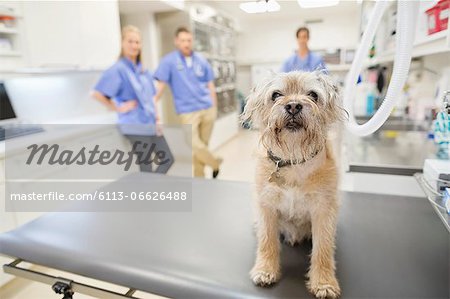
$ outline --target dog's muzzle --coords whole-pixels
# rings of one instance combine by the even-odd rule
[[[291,102],[285,105],[285,109],[289,115],[295,116],[296,115],[301,112],[302,108],[303,108],[302,104],[294,102]]]
[[[284,106],[284,108],[288,116],[285,124],[285,128],[290,131],[294,132],[302,128],[303,126],[303,122],[301,119],[300,115],[303,108],[303,105],[297,102],[290,102]]]
[[[286,122],[285,127],[288,130],[292,132],[298,131],[299,130],[304,127],[303,126],[302,123],[298,121],[293,118]]]

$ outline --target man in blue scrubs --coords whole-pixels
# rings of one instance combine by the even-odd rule
[[[310,35],[308,28],[304,27],[300,27],[296,32],[296,36],[298,45],[298,49],[295,54],[290,57],[284,62],[281,70],[282,72],[299,71],[307,71],[309,72],[317,70],[326,70],[325,64],[321,56],[317,54],[310,51],[308,47],[308,43]]]
[[[163,58],[153,76],[159,81],[157,85],[156,101],[160,98],[166,85],[168,85],[171,89],[176,112],[179,116],[182,124],[188,124],[192,125],[193,166],[195,177],[204,177],[204,170],[205,166],[211,167],[213,171],[213,178],[216,178],[219,172],[219,167],[222,160],[214,155],[209,151],[208,146],[213,127],[217,114],[217,100],[214,83],[214,75],[211,67],[207,60],[197,53],[193,51],[193,37],[191,32],[187,28],[179,27],[175,34],[175,42],[176,50],[168,54]]]

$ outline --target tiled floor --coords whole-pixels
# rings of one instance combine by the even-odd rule
[[[219,179],[224,180],[228,180],[249,182],[253,181],[256,161],[255,158],[254,153],[258,140],[258,136],[255,131],[243,130],[235,137],[220,147],[216,152],[216,154],[225,160],[221,166]]]
[[[258,134],[254,131],[241,131],[237,136],[219,148],[216,153],[224,159],[221,169],[219,179],[228,180],[251,182],[254,176],[255,162],[254,153],[258,140]],[[379,193],[386,193],[402,195],[419,196],[423,195],[412,177],[408,177],[381,175],[349,173],[342,172],[341,181],[341,189],[347,191],[353,191]],[[16,279],[0,289],[0,299],[22,299],[27,298],[40,299],[61,298],[61,296],[53,294],[48,285],[32,282],[21,279]],[[111,285],[106,283],[91,280],[84,277],[67,274],[57,271],[40,268],[38,269],[54,275],[65,277],[89,284],[93,284],[100,287],[105,287],[111,290],[124,293],[126,288]],[[143,298],[162,298],[157,296],[141,293],[136,293],[136,296]],[[79,299],[84,298],[93,298],[88,296],[77,294],[75,298]],[[210,171],[206,176],[211,177]],[[378,187],[383,185],[383,189]]]

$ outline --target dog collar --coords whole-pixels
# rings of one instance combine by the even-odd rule
[[[278,185],[284,185],[286,181],[285,180],[280,174],[279,170],[282,167],[300,164],[304,163],[309,160],[313,159],[322,149],[323,148],[321,148],[312,155],[309,159],[295,160],[284,160],[279,157],[275,156],[269,149],[268,152],[268,158],[275,163],[276,167],[275,171],[272,172],[268,180],[269,182],[274,183]]]
[[[287,166],[297,165],[298,164],[302,164],[309,160],[313,159],[321,150],[322,149],[318,149],[309,159],[293,160],[284,160],[281,158],[276,156],[269,150],[267,151],[268,157],[270,160],[274,162],[277,168],[277,170],[280,168]]]

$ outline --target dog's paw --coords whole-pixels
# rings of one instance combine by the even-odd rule
[[[269,286],[273,284],[279,280],[280,275],[279,271],[272,271],[265,269],[257,268],[259,269],[253,268],[250,273],[250,276],[254,284],[260,286]]]
[[[318,283],[314,283],[308,282],[307,285],[308,289],[316,298],[323,299],[335,299],[339,297],[341,292],[340,289],[339,285],[336,280],[332,282]]]

